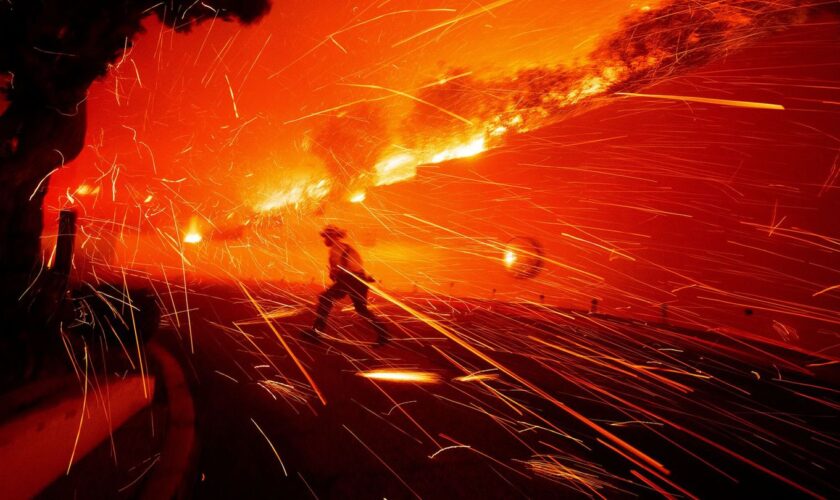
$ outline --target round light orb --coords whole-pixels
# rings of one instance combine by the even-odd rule
[[[511,239],[504,245],[502,259],[503,264],[512,277],[519,279],[531,279],[537,276],[541,271],[544,265],[544,253],[542,245],[535,239],[530,237],[520,236]]]

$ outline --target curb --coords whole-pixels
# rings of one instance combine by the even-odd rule
[[[147,351],[159,368],[160,378],[168,400],[169,418],[159,462],[138,496],[141,500],[154,500],[164,498],[189,498],[193,483],[188,477],[194,472],[198,455],[195,430],[195,411],[193,401],[181,366],[169,352],[157,342],[153,341],[147,347]]]
[[[115,403],[106,405],[96,391],[87,391],[88,381],[82,382],[71,376],[41,382],[21,388],[21,392],[10,396],[11,404],[17,404],[17,412],[0,426],[0,494],[4,499],[32,498],[61,476],[107,438],[109,434],[150,403],[155,384],[154,377],[134,375],[123,379],[110,380],[107,384],[108,397]],[[30,391],[36,396],[27,401],[25,393]],[[81,382],[85,389],[77,387]]]

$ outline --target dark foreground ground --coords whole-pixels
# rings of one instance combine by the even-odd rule
[[[421,319],[397,305],[378,299],[378,313],[387,316],[394,340],[384,347],[373,347],[374,333],[350,311],[335,309],[329,338],[318,344],[303,339],[300,333],[314,318],[305,304],[317,290],[282,291],[266,287],[248,289],[268,320],[237,287],[208,286],[189,295],[190,313],[171,314],[160,336],[183,362],[195,393],[200,455],[194,491],[196,498],[527,498],[578,496],[649,497],[662,495],[710,497],[768,494],[775,497],[837,496],[838,364],[831,359],[706,332],[693,332],[529,304],[516,305],[455,299],[397,298],[425,316]],[[436,379],[428,383],[380,381],[359,376],[360,372],[383,369],[430,372]],[[444,332],[434,329],[427,320],[434,319]],[[190,354],[190,328],[195,352]]]

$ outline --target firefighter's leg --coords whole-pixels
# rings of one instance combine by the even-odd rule
[[[334,301],[338,300],[344,297],[347,293],[341,285],[337,282],[319,295],[318,304],[316,312],[316,317],[313,328],[317,333],[322,333],[325,329],[328,316],[332,308]]]
[[[377,339],[380,344],[387,342],[389,336],[388,331],[383,320],[382,320],[371,311],[369,310],[367,296],[369,288],[365,285],[361,283],[354,286],[350,293],[350,296],[356,311],[360,316],[364,317],[377,333]]]

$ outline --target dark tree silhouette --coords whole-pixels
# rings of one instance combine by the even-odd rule
[[[253,23],[269,10],[270,0],[39,0],[1,0],[0,5],[0,160],[0,339],[34,333],[44,322],[33,305],[39,289],[36,279],[42,267],[40,247],[42,224],[42,205],[51,172],[74,159],[83,148],[86,123],[86,96],[89,86],[104,74],[143,29],[141,23],[147,17],[156,16],[164,23],[178,31],[188,31],[198,23],[213,18]]]

